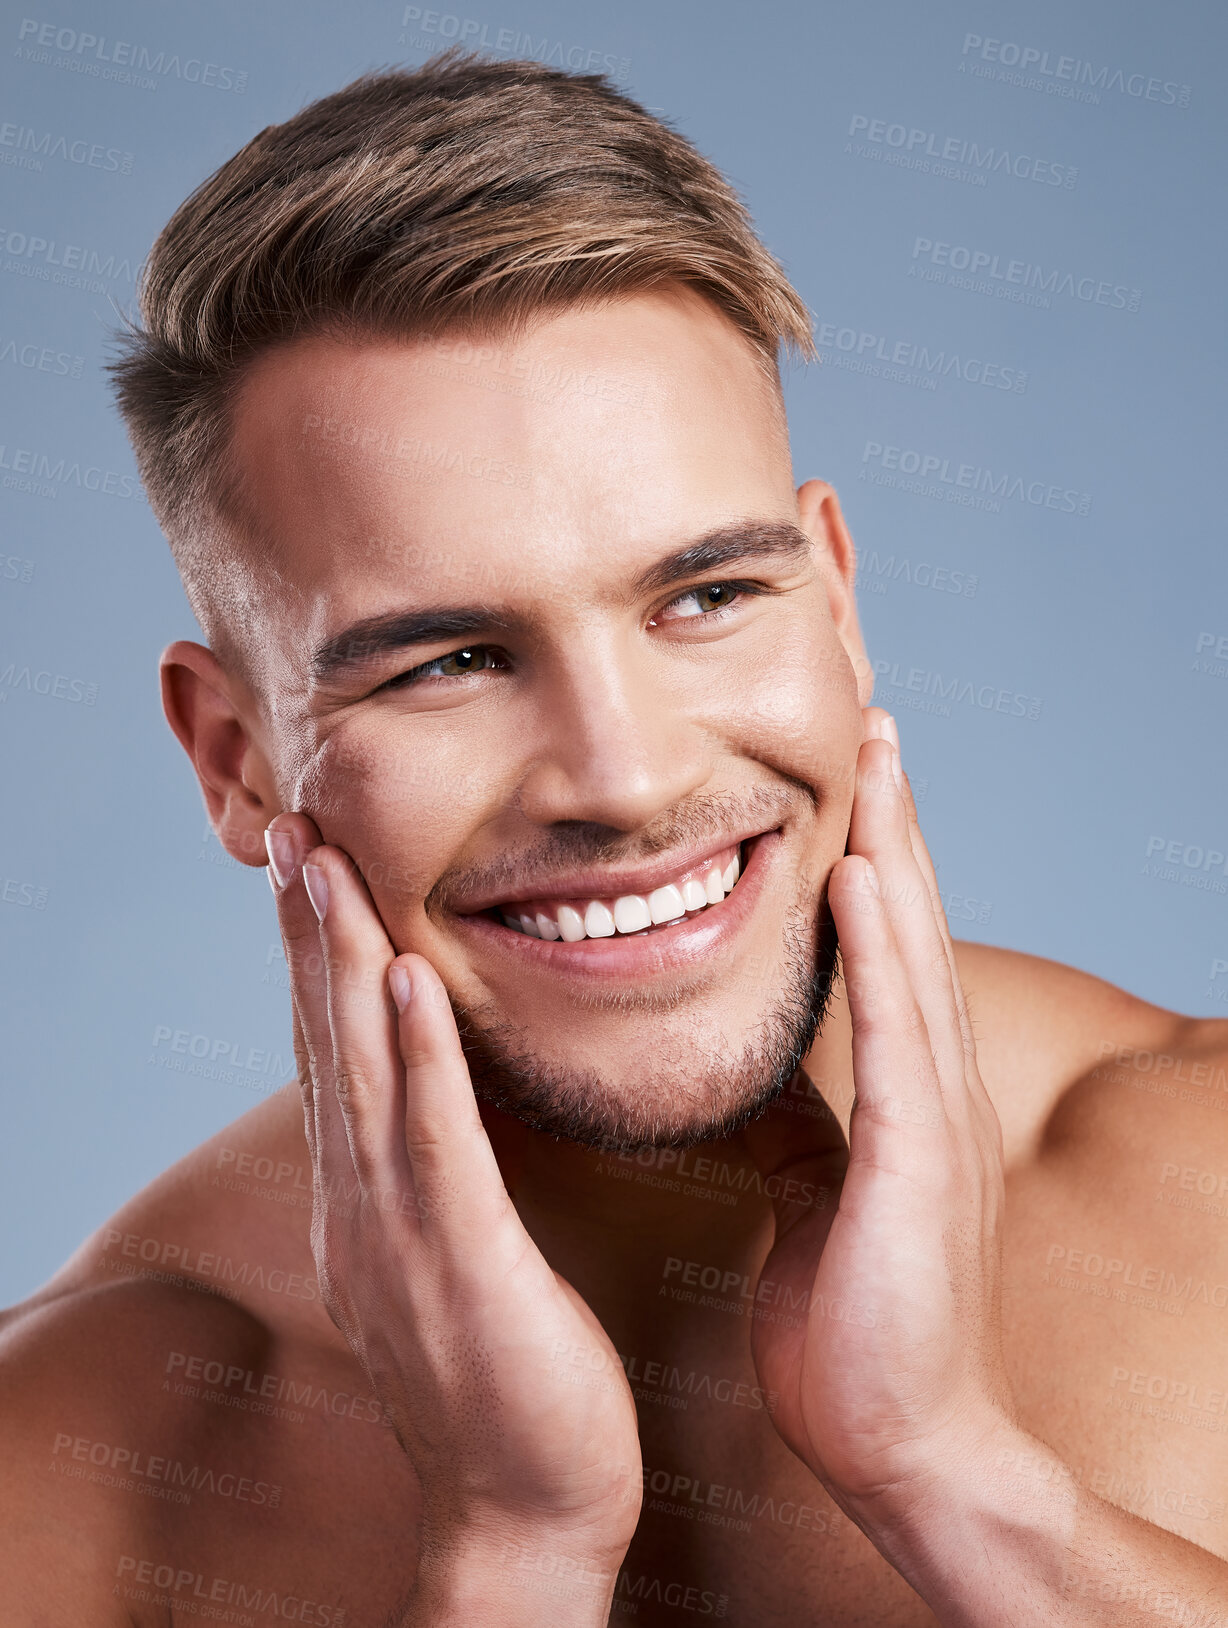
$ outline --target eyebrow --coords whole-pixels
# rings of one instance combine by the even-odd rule
[[[325,683],[390,652],[487,631],[509,631],[521,621],[487,603],[391,612],[359,620],[322,642],[313,652],[310,671],[316,683]],[[658,560],[629,584],[628,598],[638,598],[744,559],[771,559],[799,565],[811,555],[811,540],[795,525],[786,521],[738,522],[717,528]]]

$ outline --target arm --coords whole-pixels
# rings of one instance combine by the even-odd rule
[[[128,1387],[125,1365],[110,1360],[121,1348],[114,1311],[107,1315],[104,1296],[69,1293],[37,1306],[15,1308],[5,1314],[0,1356],[0,1620],[33,1628],[60,1628],[65,1623],[97,1624],[99,1628],[126,1628],[149,1619],[139,1602],[138,1560],[155,1551],[148,1525],[150,1501],[103,1484],[72,1449],[78,1435],[118,1444],[131,1439],[132,1427],[122,1396]],[[133,1297],[129,1292],[119,1295],[121,1315]],[[92,1352],[94,1361],[83,1367],[80,1352]]]
[[[932,867],[900,763],[894,724],[880,709],[868,709],[846,857],[833,868],[827,896],[839,936],[852,1028],[855,1101],[847,1145],[835,1117],[815,1123],[805,1148],[779,1114],[749,1129],[746,1142],[762,1168],[810,1178],[819,1203],[776,1203],[777,1236],[763,1273],[807,1310],[793,1325],[756,1316],[751,1342],[761,1379],[781,1397],[772,1421],[790,1446],[948,1627],[1172,1624],[1203,1628],[1228,1620],[1228,1566],[1205,1551],[1086,1492],[1060,1458],[1019,1426],[1003,1357],[1000,1300],[1004,1181],[1000,1125],[978,1072],[975,1043]]]
[[[319,833],[307,816],[282,814],[269,826],[271,872],[291,981],[306,1133],[314,1171],[312,1242],[324,1304],[365,1370],[418,1479],[425,1516],[416,1535],[419,1575],[392,1628],[605,1624],[619,1566],[636,1526],[642,1487],[635,1405],[613,1346],[583,1300],[545,1261],[516,1215],[482,1124],[446,990],[423,956],[396,953],[355,866],[340,850],[319,844]],[[561,1383],[553,1367],[559,1351],[600,1350],[616,1383],[597,1392]],[[356,1203],[338,1203],[338,1194],[358,1191]]]
[[[953,1457],[934,1465],[930,1487],[882,1525],[874,1541],[950,1628],[1008,1622],[1021,1628],[1053,1624],[1121,1628],[1217,1628],[1228,1620],[1228,1565],[1197,1545],[1103,1500],[1078,1485],[1070,1468],[1046,1445],[1020,1429],[1006,1426],[996,1441],[986,1441],[962,1463]]]

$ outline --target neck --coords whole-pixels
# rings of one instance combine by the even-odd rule
[[[598,1151],[533,1130],[485,1102],[480,1109],[509,1192],[526,1227],[545,1256],[582,1293],[656,1298],[660,1285],[695,1281],[705,1290],[718,1278],[733,1284],[758,1271],[774,1234],[772,1207],[760,1173],[739,1134],[678,1149],[654,1148],[623,1154]],[[821,1032],[804,1061],[811,1088],[792,1081],[779,1104],[798,1115],[799,1133],[816,1110],[820,1091],[846,1128],[851,1102],[851,1059],[847,1007],[838,988]]]

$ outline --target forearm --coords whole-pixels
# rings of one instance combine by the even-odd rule
[[[958,1470],[949,1469],[908,1513],[875,1531],[875,1541],[934,1611],[945,1628],[979,1628],[1008,1621],[1015,1628],[1157,1628],[1216,1628],[1228,1620],[1228,1565],[1202,1548],[1110,1504],[1084,1488],[1057,1454],[1026,1432],[1013,1431]]]

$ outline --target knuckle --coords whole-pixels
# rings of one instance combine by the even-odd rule
[[[361,1114],[383,1095],[379,1084],[370,1070],[360,1066],[347,1065],[339,1068],[335,1074],[335,1090],[339,1104],[346,1114]]]

